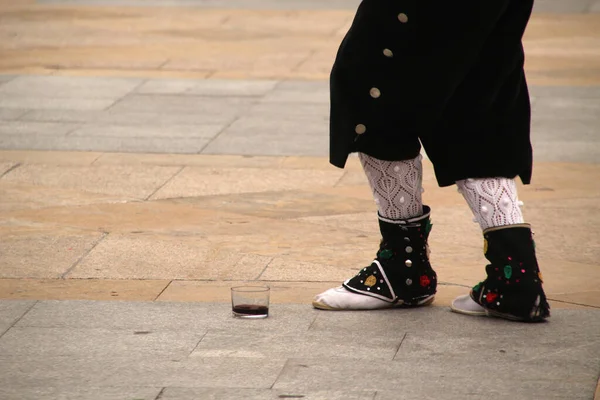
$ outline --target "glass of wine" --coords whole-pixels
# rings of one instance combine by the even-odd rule
[[[268,317],[270,294],[270,288],[267,286],[238,286],[231,288],[232,310],[234,317],[243,318],[264,318]]]

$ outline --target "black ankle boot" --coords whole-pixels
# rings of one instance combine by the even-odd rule
[[[486,309],[488,314],[507,319],[521,321],[542,321],[550,316],[550,307],[547,301],[542,285],[543,281],[538,265],[535,253],[535,245],[530,227],[527,223],[487,229],[484,233],[484,255],[492,263],[486,266],[487,278],[472,289],[471,294],[472,299]]]
[[[427,241],[432,225],[430,221],[430,207],[424,206],[422,216],[407,220],[391,221],[380,217],[379,222],[382,239],[377,257],[370,266],[363,269],[354,277],[342,284],[347,290],[369,296],[400,305],[413,306],[430,304],[433,300],[437,285],[437,277],[429,262]]]

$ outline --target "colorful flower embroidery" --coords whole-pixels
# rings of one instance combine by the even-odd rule
[[[487,293],[486,297],[486,301],[489,303],[493,303],[498,296],[496,293],[489,292],[491,293]]]
[[[393,252],[392,251],[388,249],[384,249],[379,252],[379,257],[383,259],[389,259],[393,256]]]
[[[512,275],[512,267],[510,265],[506,265],[504,268],[504,275],[506,279],[510,279]]]

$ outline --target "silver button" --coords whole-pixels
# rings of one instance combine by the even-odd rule
[[[357,124],[355,128],[355,132],[360,135],[360,134],[364,134],[366,131],[366,126],[363,124]]]
[[[375,98],[379,98],[381,95],[381,93],[379,89],[374,87],[370,89],[370,93],[371,97]]]
[[[408,21],[408,16],[404,13],[400,13],[398,16],[398,20],[402,23],[407,23]]]
[[[389,58],[393,57],[393,53],[392,50],[391,50],[387,48],[386,47],[383,51],[384,56],[389,57]]]
[[[412,263],[413,264],[411,260],[407,260],[406,259],[405,264],[407,267],[412,267]]]
[[[413,249],[411,248],[413,247],[407,246],[405,250],[407,254],[408,253],[412,253]]]
[[[412,285],[412,281],[411,279],[407,279],[406,281],[406,285],[408,286]]]

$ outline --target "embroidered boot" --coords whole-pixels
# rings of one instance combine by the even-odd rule
[[[437,277],[429,262],[429,252],[427,241],[432,225],[429,218],[430,208],[424,205],[422,216],[406,220],[392,221],[379,217],[379,222],[382,239],[377,257],[369,267],[365,267],[354,277],[348,280],[340,287],[331,289],[317,296],[313,302],[314,308],[329,310],[364,310],[427,305],[433,302],[437,284]]]
[[[484,251],[486,258],[492,263],[486,266],[487,278],[472,289],[470,295],[471,299],[479,305],[487,315],[518,321],[542,321],[550,316],[550,307],[547,301],[542,285],[543,281],[538,265],[535,253],[535,245],[529,224],[519,224],[492,228],[484,230]],[[461,310],[459,298],[453,304],[453,311],[466,314],[477,315],[469,310]]]

